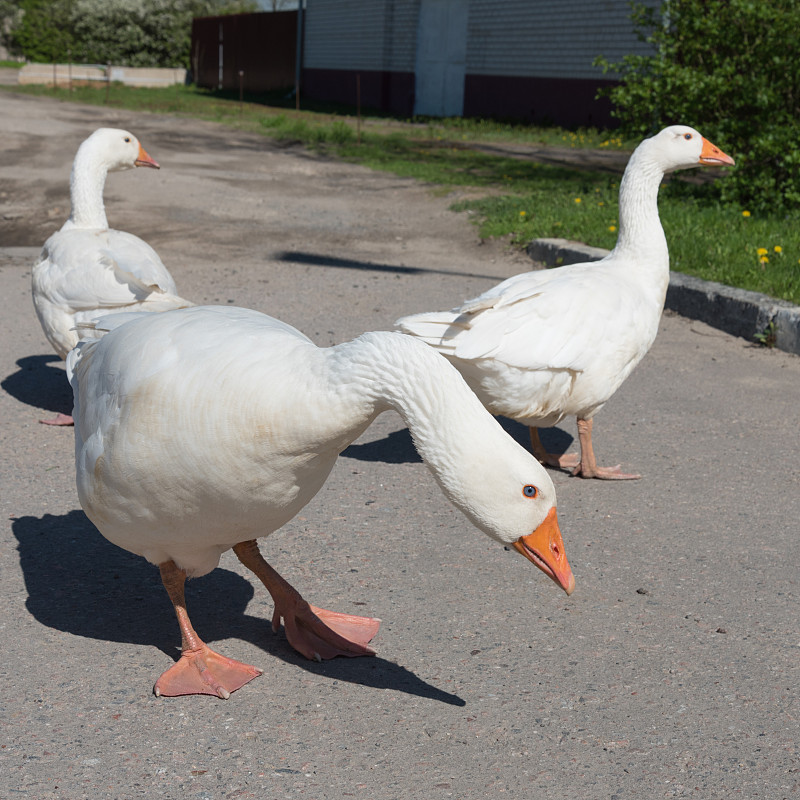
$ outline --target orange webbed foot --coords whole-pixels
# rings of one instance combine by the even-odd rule
[[[320,661],[338,656],[354,657],[359,656],[370,656],[376,653],[367,645],[379,630],[380,619],[335,612],[311,606],[301,595],[264,560],[254,539],[234,545],[234,551],[244,565],[257,575],[269,591],[275,604],[272,625],[273,631],[277,632],[283,619],[287,639],[292,647],[308,659]]]
[[[543,465],[564,470],[570,470],[580,467],[580,459],[577,453],[567,453],[559,455],[547,452],[542,455],[539,459]]]
[[[185,650],[178,661],[161,675],[154,687],[155,696],[175,696],[197,694],[213,695],[223,699],[228,699],[232,693],[263,673],[261,669],[220,655],[204,644],[196,650]]]
[[[640,474],[622,473],[620,464],[613,467],[604,467],[596,466],[589,468],[582,464],[580,464],[572,471],[572,475],[584,478],[591,478],[605,480],[634,480],[642,478]]]
[[[313,606],[301,599],[293,608],[276,608],[273,618],[273,631],[277,631],[282,617],[287,638],[291,646],[306,658],[319,661],[339,656],[352,657],[375,655],[375,651],[368,646],[369,641],[375,636],[379,628],[381,620],[377,618],[364,617],[331,611]]]
[[[38,421],[42,424],[50,426],[70,426],[74,425],[73,417],[59,412],[53,419],[43,419]]]

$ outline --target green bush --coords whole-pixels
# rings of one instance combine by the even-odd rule
[[[22,0],[14,17],[4,11],[4,34],[3,39],[12,54],[24,56],[27,60],[37,62],[65,61],[72,48],[71,26],[68,22],[70,10],[67,0]]]
[[[793,0],[666,0],[659,10],[634,4],[633,21],[642,38],[653,45],[653,56],[631,55],[614,64],[601,57],[597,61],[605,70],[619,73],[622,83],[603,92],[611,98],[624,133],[639,137],[653,133],[665,125],[681,122],[693,126],[737,160],[737,166],[714,187],[724,201],[740,203],[742,207],[760,211],[800,208],[800,4]]]

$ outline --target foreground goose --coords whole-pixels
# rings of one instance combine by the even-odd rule
[[[451,365],[430,348],[396,332],[369,332],[350,342],[321,350],[295,328],[255,311],[231,307],[204,306],[158,314],[114,315],[81,328],[82,341],[68,356],[67,367],[74,394],[77,484],[83,510],[108,540],[158,565],[182,632],[182,656],[155,684],[156,695],[211,694],[226,698],[261,671],[217,654],[201,641],[189,622],[183,591],[185,578],[209,573],[229,548],[260,578],[274,599],[273,630],[283,617],[288,642],[304,656],[315,659],[373,654],[367,644],[377,631],[380,621],[311,607],[261,556],[254,539],[271,534],[298,513],[322,487],[338,456],[382,412],[393,407],[405,418],[418,450],[447,497],[479,528],[491,537],[520,551],[569,594],[575,586],[558,527],[553,484],[541,464],[504,432]]]
[[[177,295],[174,281],[155,251],[143,240],[126,232],[109,229],[103,202],[103,191],[107,173],[139,167],[159,168],[159,164],[147,154],[135,136],[125,130],[102,128],[97,130],[80,145],[73,163],[70,181],[71,213],[61,229],[47,239],[32,272],[32,293],[35,309],[47,339],[62,359],[78,342],[75,325],[102,314],[135,310],[160,311],[193,305]],[[54,419],[41,421],[53,425],[71,425],[73,418],[60,414]]]
[[[734,161],[690,127],[673,125],[641,143],[632,154],[621,182],[619,197],[619,236],[614,250],[601,261],[515,275],[476,298],[449,312],[422,313],[397,320],[398,329],[433,346],[453,363],[492,413],[504,415],[529,426],[534,454],[546,465],[573,469],[573,474],[586,478],[631,479],[641,476],[597,465],[592,446],[593,415],[602,408],[650,348],[656,336],[669,282],[669,254],[657,207],[658,188],[665,172],[701,165],[732,165]],[[554,425],[567,415],[576,415],[581,456],[548,454],[540,442],[537,427]]]

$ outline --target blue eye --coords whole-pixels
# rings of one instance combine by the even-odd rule
[[[691,140],[692,138],[692,134],[686,133],[684,136],[685,140]]]
[[[523,493],[525,497],[531,498],[535,498],[538,494],[538,488],[532,485],[525,485],[523,489]]]

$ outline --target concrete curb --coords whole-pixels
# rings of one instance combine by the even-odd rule
[[[731,334],[752,341],[771,327],[775,339],[774,346],[784,351],[800,355],[800,308],[788,302],[758,293],[734,288],[671,271],[665,307],[684,316],[698,320]],[[528,244],[527,251],[532,260],[552,266],[600,260],[611,251],[563,239],[534,239]]]

